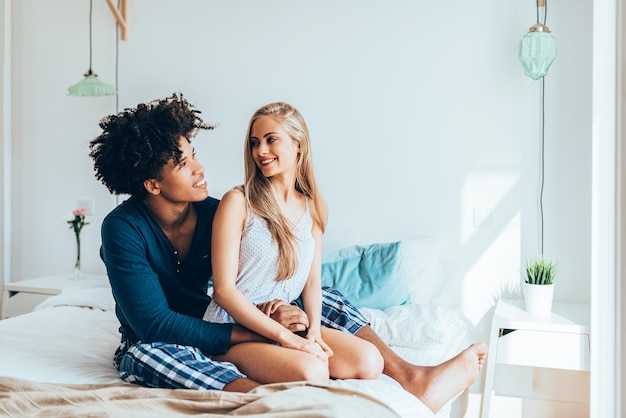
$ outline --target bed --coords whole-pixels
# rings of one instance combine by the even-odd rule
[[[265,385],[248,395],[212,391],[149,389],[122,383],[112,363],[112,356],[119,342],[118,323],[114,313],[114,301],[109,287],[76,289],[48,298],[31,313],[0,321],[0,416],[36,416],[44,410],[50,416],[177,416],[189,415],[214,416],[239,415],[340,417],[349,416],[462,418],[467,407],[467,391],[463,392],[435,414],[392,379],[384,375],[376,380],[333,380],[326,386],[316,386],[300,383]],[[413,363],[428,365],[437,364],[455,355],[471,343],[475,335],[473,324],[453,307],[436,303],[452,274],[438,255],[438,240],[417,240],[346,247],[325,254],[323,268],[326,284],[335,285],[358,305],[377,333],[400,355]]]

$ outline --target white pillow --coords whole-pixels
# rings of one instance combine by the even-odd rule
[[[92,308],[106,311],[115,309],[115,302],[110,287],[99,287],[97,288],[89,288],[67,289],[60,294],[50,297],[35,307],[34,310],[38,310],[58,306],[72,306]]]
[[[450,260],[446,258],[446,245],[443,239],[429,238],[415,238],[401,241],[401,248],[411,304],[433,304],[448,305],[450,294],[446,290],[446,286],[451,282],[456,270],[456,265]]]
[[[453,357],[472,343],[475,338],[476,330],[474,325],[462,314],[453,309],[434,305],[402,305],[381,310],[362,308],[360,310],[370,323],[372,328],[381,338],[387,344],[402,357],[415,364],[426,365],[433,365],[438,364]]]

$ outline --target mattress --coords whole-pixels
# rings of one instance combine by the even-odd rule
[[[96,384],[119,383],[120,379],[111,359],[119,342],[119,323],[114,313],[114,302],[109,289],[104,288],[80,289],[49,298],[31,313],[0,321],[0,376],[15,377],[36,382],[68,384]],[[395,351],[413,363],[427,365],[437,364],[455,355],[468,345],[471,338],[472,325],[466,318],[452,310],[436,306],[422,305],[403,305],[390,308],[383,311],[368,309],[362,310],[371,322],[373,328]],[[330,386],[355,390],[375,398],[390,406],[400,417],[450,417],[455,408],[452,402],[460,403],[459,399],[451,401],[435,415],[416,398],[407,392],[395,381],[384,375],[376,380],[331,380]]]

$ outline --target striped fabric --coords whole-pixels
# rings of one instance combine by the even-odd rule
[[[121,360],[118,366],[121,379],[127,382],[149,387],[184,389],[214,389],[221,390],[228,383],[239,378],[245,377],[232,363],[215,361],[206,356],[198,349],[194,347],[167,343],[135,343],[120,357],[116,352],[116,357]]]
[[[232,363],[215,361],[205,355],[198,349],[194,347],[168,343],[157,342],[153,343],[130,342],[123,333],[121,343],[115,354],[114,363],[120,374],[121,379],[126,382],[148,387],[170,388],[177,389],[207,389],[222,390],[225,385],[239,378],[245,377]],[[324,287],[322,291],[322,325],[354,334],[367,324],[367,321],[357,309],[351,304],[335,289]],[[297,299],[293,304],[302,308],[301,300]]]
[[[329,287],[322,287],[322,303],[321,322],[323,326],[355,334],[365,326],[369,324],[366,318],[359,312],[357,308],[348,301],[340,292],[333,288]],[[291,303],[303,309],[301,297]]]

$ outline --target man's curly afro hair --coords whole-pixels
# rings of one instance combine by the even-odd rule
[[[182,135],[190,142],[200,129],[214,129],[215,126],[206,124],[199,116],[200,112],[180,94],[175,93],[169,97],[141,104],[135,108],[127,109],[117,114],[104,117],[98,124],[104,131],[89,143],[90,151],[89,156],[93,159],[95,175],[113,194],[126,194],[144,197],[147,193],[143,184],[146,179],[159,179],[162,169],[172,157],[177,165],[180,161],[181,155],[179,140]]]

